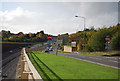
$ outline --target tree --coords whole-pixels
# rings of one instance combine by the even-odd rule
[[[44,34],[40,33],[35,36],[37,37],[42,37],[43,35]]]
[[[21,35],[25,34],[23,32],[19,32],[18,35],[19,35],[23,34]]]
[[[41,34],[44,34],[44,31],[40,31]]]
[[[110,48],[113,50],[120,50],[120,46],[119,48],[120,44],[120,34],[117,32],[113,37],[111,41]],[[120,32],[120,31],[119,30],[119,32]]]
[[[104,28],[99,30],[93,35],[92,36],[89,43],[91,44],[89,44],[91,48],[95,51],[104,51],[105,49],[105,41],[106,43],[105,38],[106,36],[110,36],[111,38],[111,35],[107,28]]]
[[[3,39],[7,40],[8,40],[8,39],[11,35],[10,31],[1,30],[3,31],[1,31],[2,35],[2,40],[5,40]]]

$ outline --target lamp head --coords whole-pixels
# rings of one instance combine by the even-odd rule
[[[74,16],[77,17],[79,16]]]

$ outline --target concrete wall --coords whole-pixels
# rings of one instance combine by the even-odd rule
[[[30,81],[34,80],[32,81],[39,81],[37,80],[43,81],[43,80],[35,68],[32,64],[29,58],[28,59],[28,54],[27,56],[26,52],[24,47],[21,52],[21,63],[20,67],[21,71],[21,79],[26,79],[26,81],[29,81],[30,78]]]

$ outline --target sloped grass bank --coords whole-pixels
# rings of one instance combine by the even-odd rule
[[[83,61],[74,59],[72,58],[70,58],[53,54],[46,53],[42,53],[37,51],[32,51],[34,52],[29,52],[28,55],[33,64],[43,79],[46,80],[53,81],[50,79],[56,79],[62,81],[66,79],[117,79],[118,77],[118,69],[116,69],[112,68],[99,65]]]

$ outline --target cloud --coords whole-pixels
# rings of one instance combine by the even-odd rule
[[[1,2],[118,2],[120,0],[21,0],[23,1],[19,0],[1,0]]]
[[[4,16],[4,21],[7,22],[7,21],[11,22],[15,20],[17,20],[18,23],[19,21],[19,23],[24,21],[24,19],[29,19],[27,20],[31,19],[31,20],[37,17],[42,16],[42,13],[38,12],[33,12],[26,10],[22,9],[24,8],[18,7],[14,10],[12,11],[5,10],[7,11],[3,12]],[[24,24],[25,24],[25,23],[24,22]]]
[[[0,14],[1,22],[3,22],[2,30],[3,29],[12,30],[13,32],[17,32],[21,30],[21,31],[26,32],[26,30],[30,31],[34,29],[34,27],[40,26],[39,25],[39,17],[40,17],[44,14],[41,12],[35,12],[26,10],[21,7],[17,7],[15,10],[9,11],[7,10],[3,12],[4,11],[0,11]]]
[[[74,18],[73,17],[68,20],[68,16],[67,15],[69,14],[59,14],[59,16],[51,16],[51,18],[48,17],[50,17],[48,13],[47,14],[46,16],[46,12],[41,11],[37,11],[35,12],[26,10],[21,7],[17,7],[15,10],[11,10],[11,11],[6,10],[3,12],[4,11],[0,11],[0,17],[2,17],[2,21],[4,21],[4,23],[2,25],[2,29],[9,30],[15,33],[17,33],[21,31],[26,33],[33,32],[37,32],[43,30],[47,32],[48,33],[57,35],[58,33],[71,32],[75,30],[74,27],[76,26],[72,26],[75,24],[71,24],[74,22]],[[58,13],[57,11],[55,14]],[[70,26],[70,30],[69,28]],[[52,12],[53,14],[53,11]]]
[[[4,20],[4,26],[3,24],[2,29],[6,29],[11,31],[17,33],[21,31],[26,33],[33,32],[37,32],[43,30],[47,33],[58,35],[60,33],[64,33],[69,32],[67,33],[76,32],[76,29],[81,30],[83,30],[83,27],[84,23],[82,18],[75,18],[75,15],[83,16],[86,17],[86,27],[96,26],[94,27],[96,28],[106,26],[108,27],[113,25],[117,24],[118,14],[118,4],[114,2],[80,2],[82,3],[74,2],[56,3],[52,2],[54,3],[32,3],[29,5],[31,6],[26,8],[26,3],[24,3],[24,6],[18,5],[21,7],[14,7],[14,10],[9,10],[9,9],[2,11],[0,11],[0,18],[3,23]],[[8,8],[7,6],[6,8]],[[28,7],[28,4],[27,5]]]
[[[86,18],[86,25],[87,27],[94,26],[97,28],[100,27],[107,26],[107,27],[117,24],[118,20],[118,3],[116,2],[85,2],[87,3],[82,3],[80,4],[80,8],[78,12],[77,11],[77,15],[78,15],[82,16]]]

